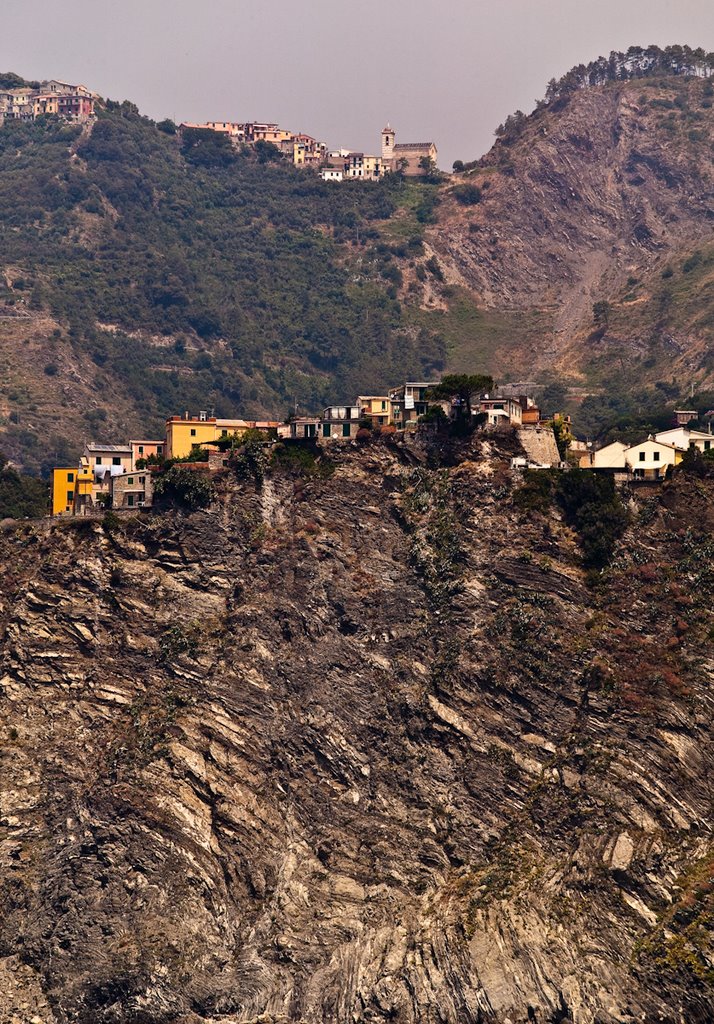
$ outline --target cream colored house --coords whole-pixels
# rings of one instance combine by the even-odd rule
[[[599,450],[589,452],[580,459],[579,466],[584,469],[603,470],[626,470],[625,454],[629,447],[621,441],[615,441]]]
[[[635,479],[659,480],[664,478],[668,468],[673,467],[681,461],[684,454],[682,450],[672,445],[657,440],[651,436],[646,440],[625,450],[625,464]]]

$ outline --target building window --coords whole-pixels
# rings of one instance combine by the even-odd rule
[[[134,483],[134,479],[133,477],[129,477],[128,479],[127,477],[127,484],[129,485],[133,485]]]
[[[342,436],[345,437],[350,437],[351,435],[351,429],[349,424],[343,424],[342,429]]]
[[[221,436],[223,437],[227,437],[228,436],[228,432],[227,429],[223,429],[221,432]]]
[[[139,446],[138,448],[138,452],[139,454],[143,454],[144,452],[144,448],[143,446]]]
[[[640,462],[645,461],[646,456],[646,452],[639,452],[639,460]]]
[[[196,430],[195,428],[191,428],[190,432],[190,436],[192,436],[192,437],[196,436]]]
[[[707,441],[704,442],[704,450],[708,452],[711,448],[711,442],[707,440]]]
[[[655,451],[654,453],[653,451],[653,461],[659,461],[660,455],[659,451]]]
[[[387,402],[383,401],[381,403],[381,408],[382,410],[386,410],[386,403]]]
[[[102,463],[102,458],[99,456],[98,455],[95,459],[95,464],[97,465],[101,465]]]
[[[330,424],[328,423],[323,423],[322,428],[323,437],[330,437]]]
[[[67,481],[70,482],[74,482],[74,473],[71,472],[67,474]]]
[[[143,485],[145,482],[145,478],[144,476],[140,476],[139,479],[139,483]]]
[[[112,460],[112,465],[116,466],[120,466],[121,464],[121,458],[119,457],[113,457]]]
[[[73,502],[74,494],[73,490],[68,490],[67,493],[67,503],[70,504]]]
[[[127,502],[128,506],[133,506],[134,504],[134,496],[133,494],[129,494],[128,496],[127,494]]]

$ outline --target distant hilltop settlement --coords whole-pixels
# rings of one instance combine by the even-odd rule
[[[192,130],[213,131],[225,135],[236,145],[255,146],[258,142],[272,144],[297,167],[312,167],[318,170],[323,180],[337,182],[348,180],[377,181],[392,172],[399,172],[408,177],[426,177],[436,169],[438,153],[434,142],[408,143],[397,143],[395,130],[388,124],[381,132],[381,155],[376,155],[343,149],[328,152],[326,144],[318,141],[311,136],[280,128],[276,123],[245,122],[211,122],[201,123],[181,123],[180,131]]]
[[[612,475],[618,484],[662,480],[692,447],[702,453],[714,451],[714,436],[688,427],[697,412],[676,410],[674,427],[631,446],[617,441],[596,451],[570,434],[570,418],[557,413],[545,421],[534,398],[520,393],[522,385],[513,384],[476,396],[449,384],[457,378],[447,378],[443,381],[409,381],[380,395],[359,395],[353,404],[327,406],[320,416],[292,417],[286,422],[218,418],[203,411],[196,416],[171,416],[166,422],[165,438],[152,440],[130,440],[125,443],[88,442],[77,465],[52,470],[51,514],[55,516],[85,516],[108,510],[133,510],[150,508],[167,475],[175,466],[187,473],[208,477],[234,468],[249,446],[314,445],[368,441],[371,437],[435,432],[459,426],[467,434],[477,428],[488,433],[515,431],[524,455],[511,458],[512,471],[583,468]]]
[[[201,123],[181,122],[178,131],[212,131],[227,137],[234,145],[251,147],[271,145],[295,166],[315,169],[325,181],[340,182],[347,180],[376,181],[395,171],[409,177],[426,177],[436,169],[438,153],[434,142],[397,143],[395,130],[388,124],[381,132],[381,154],[375,155],[344,149],[328,151],[326,144],[307,134],[291,131],[271,122],[208,121]],[[15,121],[26,122],[49,116],[54,116],[69,123],[84,124],[93,121],[99,96],[82,85],[74,85],[56,80],[19,85],[0,91],[0,124]]]
[[[32,122],[43,116],[55,116],[69,123],[83,124],[92,120],[95,115],[95,103],[99,96],[82,85],[74,85],[56,80],[49,80],[24,86],[0,90],[0,126],[6,121]]]

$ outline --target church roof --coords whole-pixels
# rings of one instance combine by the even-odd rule
[[[394,147],[395,150],[428,150],[434,146],[434,143],[430,142],[421,142],[419,143],[406,143],[396,144]]]

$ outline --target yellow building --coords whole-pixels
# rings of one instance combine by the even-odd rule
[[[166,423],[166,440],[165,455],[166,459],[186,458],[194,445],[204,445],[249,429],[277,429],[281,424],[276,421],[250,421],[242,419],[231,420],[211,418],[200,412],[199,417],[170,417]]]
[[[59,115],[59,101],[57,95],[51,94],[42,94],[34,97],[33,102],[33,117],[36,118],[45,115]]]
[[[52,515],[71,514],[73,510],[77,472],[76,466],[68,468],[54,468],[52,475]]]
[[[390,424],[392,421],[391,401],[389,396],[383,395],[378,396],[358,396],[357,403],[360,412],[360,416],[371,419],[374,426],[384,426]]]

